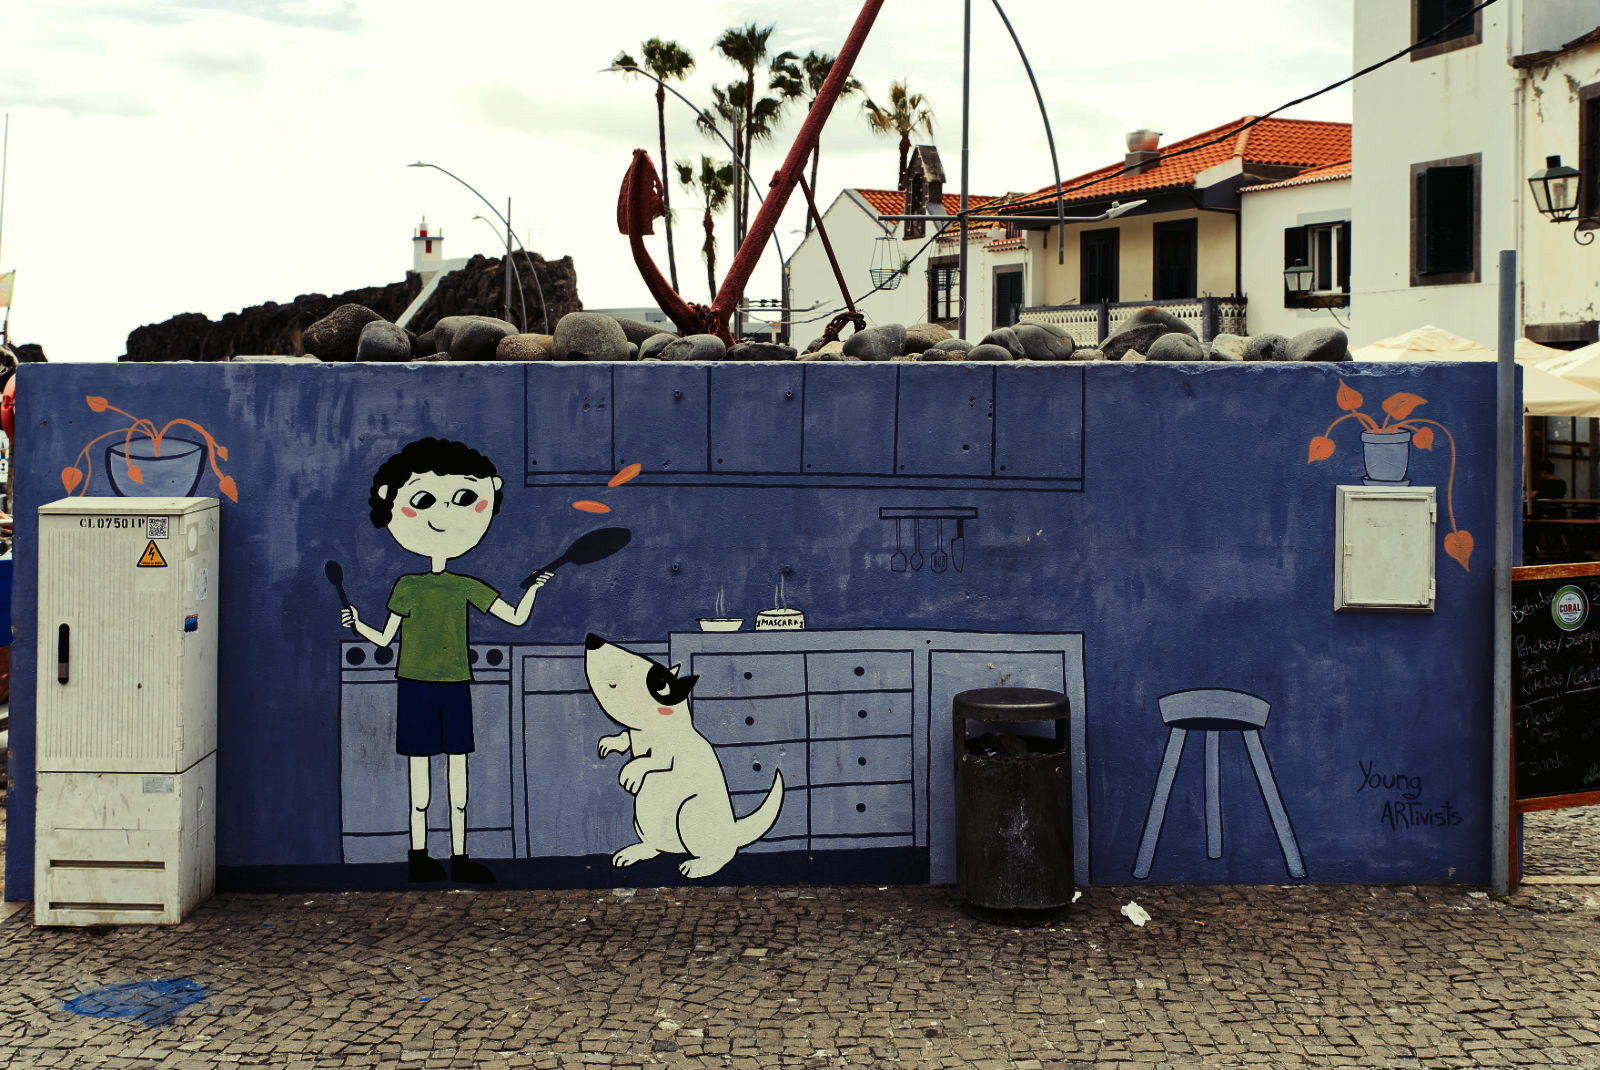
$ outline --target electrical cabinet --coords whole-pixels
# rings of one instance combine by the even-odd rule
[[[1437,517],[1434,487],[1338,486],[1336,495],[1335,611],[1401,612],[1434,612],[1436,592],[1434,551]]]
[[[36,694],[37,769],[35,912],[36,924],[176,923],[209,895],[215,886],[215,786],[219,505],[213,498],[76,497],[40,506]]]

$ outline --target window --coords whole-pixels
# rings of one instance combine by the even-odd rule
[[[1600,82],[1579,89],[1579,149],[1580,193],[1579,229],[1600,229]]]
[[[928,270],[929,304],[929,321],[937,323],[956,320],[959,315],[959,257],[932,259]]]
[[[994,291],[993,328],[1014,326],[1020,319],[1020,315],[1024,300],[1024,275],[1022,270],[996,271],[994,279]]]
[[[1120,228],[1110,228],[1082,232],[1080,236],[1080,302],[1086,304],[1118,301]]]
[[[1193,298],[1197,296],[1197,220],[1191,219],[1155,224],[1153,228],[1154,252],[1153,300]]]
[[[1290,293],[1285,282],[1284,307],[1346,307],[1349,303],[1350,275],[1350,221],[1338,221],[1287,228],[1284,232],[1284,269],[1298,264],[1312,267],[1311,293],[1302,297]]]
[[[1481,154],[1411,165],[1411,286],[1474,283],[1480,281],[1480,186]]]
[[[1482,39],[1481,11],[1466,17],[1476,5],[1475,0],[1411,0],[1412,30],[1412,44],[1424,42],[1409,55],[1415,61],[1478,44]]]

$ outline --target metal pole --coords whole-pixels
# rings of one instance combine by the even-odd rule
[[[508,195],[506,215],[506,227],[504,275],[504,318],[507,323],[511,322],[511,308],[510,301],[512,281],[511,259],[512,255],[511,199]]]
[[[960,164],[961,180],[959,211],[960,224],[958,274],[958,337],[966,338],[968,279],[968,257],[969,135],[971,20],[971,0],[964,1],[963,46],[962,121]]]
[[[1497,443],[1493,646],[1492,792],[1491,883],[1496,894],[1509,894],[1511,800],[1510,796],[1511,686],[1511,596],[1512,542],[1519,497],[1516,492],[1517,464],[1517,422],[1514,353],[1516,330],[1516,251],[1504,250],[1499,256],[1499,319],[1496,391],[1497,403]]]

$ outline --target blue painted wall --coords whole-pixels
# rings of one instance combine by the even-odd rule
[[[483,543],[455,565],[515,599],[520,578],[602,523],[629,527],[633,543],[609,561],[558,571],[523,628],[474,615],[471,642],[505,662],[479,665],[480,718],[494,714],[472,759],[469,847],[508,885],[666,883],[682,880],[665,859],[615,871],[607,859],[628,840],[632,799],[616,784],[621,758],[596,755],[596,736],[616,730],[583,689],[581,644],[590,631],[664,661],[685,655],[731,671],[759,653],[820,667],[829,651],[904,651],[910,670],[788,694],[810,737],[736,738],[739,704],[778,695],[699,685],[697,724],[716,745],[735,792],[766,785],[745,771],[756,744],[779,746],[790,769],[815,766],[855,729],[827,733],[824,706],[878,697],[898,720],[872,755],[889,773],[795,786],[772,838],[745,849],[715,883],[952,879],[949,692],[960,687],[1036,681],[1074,694],[1078,879],[1130,884],[1168,737],[1157,699],[1196,687],[1244,691],[1271,704],[1261,741],[1309,881],[1486,881],[1488,873],[1494,371],[1492,366],[1231,365],[44,365],[19,372],[12,770],[5,895],[31,895],[37,506],[64,496],[62,473],[93,438],[123,426],[86,396],[153,421],[194,420],[225,446],[238,501],[223,500],[217,842],[224,888],[404,887],[404,837],[372,838],[399,767],[382,734],[383,686],[390,674],[339,624],[340,604],[322,569],[336,559],[362,618],[380,627],[392,581],[420,565],[366,518],[374,470],[404,444],[427,435],[462,440],[493,459],[505,484],[505,503]],[[1335,486],[1363,479],[1356,421],[1334,428],[1334,456],[1308,464],[1308,445],[1338,417],[1341,381],[1381,423],[1383,398],[1408,391],[1455,437],[1454,481],[1446,438],[1411,452],[1411,483],[1440,488],[1437,612],[1423,616],[1332,612]],[[1207,857],[1204,743],[1195,732],[1182,753],[1148,878],[1157,882],[1281,882],[1294,874],[1238,731],[1219,734],[1220,850]],[[942,512],[945,552],[963,515],[963,567],[933,571],[935,522],[919,523],[923,568],[894,571],[897,510]],[[751,634],[749,618],[773,604],[780,575],[786,603],[805,612],[805,631]],[[1469,571],[1443,552],[1447,498],[1457,524],[1477,537]],[[743,634],[700,633],[721,591]],[[112,494],[101,455],[105,439],[82,491]],[[614,489],[605,480],[633,460],[644,473]],[[538,799],[573,801],[557,818],[541,815]],[[572,508],[584,498],[612,507],[602,518]],[[913,524],[902,521],[900,552],[913,557]],[[219,495],[217,475],[207,472],[195,493]],[[735,795],[741,813],[760,796]]]

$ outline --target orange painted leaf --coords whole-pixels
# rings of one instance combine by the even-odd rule
[[[609,506],[599,502],[591,500],[581,500],[573,503],[573,508],[581,511],[598,514],[608,513],[611,511]]]
[[[65,488],[66,492],[71,493],[79,484],[83,478],[83,472],[74,466],[63,469],[61,474],[61,478]]]
[[[1431,450],[1433,446],[1434,434],[1432,428],[1424,426],[1416,429],[1413,436],[1413,442],[1418,448],[1426,450]]]
[[[1447,534],[1442,541],[1446,553],[1461,564],[1464,570],[1470,571],[1469,560],[1474,544],[1473,536],[1467,530],[1459,530]]]
[[[238,499],[238,495],[235,482],[231,476],[221,476],[218,481],[219,490],[232,501],[237,503]]]
[[[228,453],[226,447],[218,444],[214,447],[217,458],[224,462],[228,460]]]
[[[1359,409],[1363,403],[1363,398],[1360,393],[1341,381],[1338,388],[1337,400],[1338,406],[1344,411],[1353,412]]]
[[[108,399],[101,396],[86,396],[85,400],[89,408],[93,411],[98,413],[105,412],[109,405]]]
[[[608,481],[608,487],[614,488],[630,481],[641,473],[643,467],[638,463],[633,463],[625,467]]]
[[[1426,403],[1425,399],[1410,393],[1401,392],[1393,395],[1386,400],[1382,406],[1383,411],[1393,420],[1398,422],[1406,419],[1415,408]]]
[[[1323,436],[1315,436],[1310,443],[1307,463],[1311,463],[1328,458],[1334,453],[1335,445],[1330,438]]]
[[[142,471],[138,466],[130,463],[127,467],[127,476],[134,482],[142,484]]]

